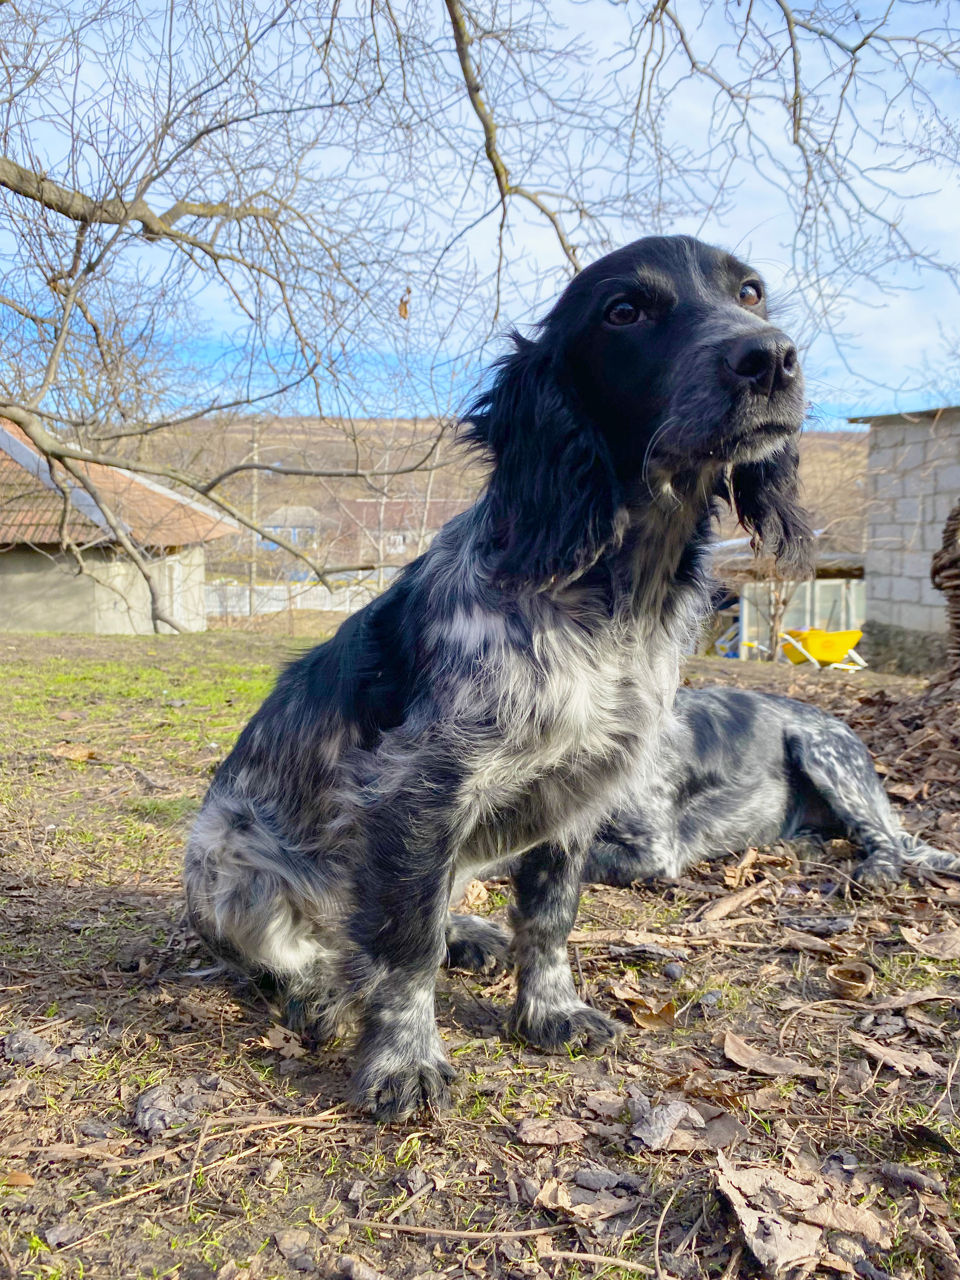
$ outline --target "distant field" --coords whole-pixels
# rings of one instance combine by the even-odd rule
[[[0,1117],[0,1276],[259,1280],[308,1274],[394,1280],[431,1276],[582,1280],[591,1275],[702,1280],[757,1275],[744,1222],[761,1210],[776,1240],[805,1239],[814,1267],[785,1275],[960,1276],[954,1240],[960,1201],[959,960],[931,957],[929,936],[960,937],[960,887],[938,878],[878,899],[851,893],[849,845],[774,847],[706,867],[674,886],[586,890],[571,953],[585,995],[623,1020],[625,1039],[619,1053],[546,1055],[516,1045],[505,1033],[511,977],[440,976],[438,1020],[459,1075],[453,1112],[390,1128],[374,1127],[344,1104],[350,1046],[314,1050],[283,1034],[263,1000],[236,980],[202,974],[210,963],[183,924],[179,872],[184,835],[212,773],[291,651],[291,637],[222,631],[188,638],[0,637]],[[843,707],[868,688],[914,691],[917,681],[806,677],[795,670],[702,660],[690,668],[694,680],[746,680]],[[872,996],[842,1001],[825,972],[835,962],[867,964],[876,978]],[[475,911],[505,914],[506,885],[475,889]],[[137,1100],[155,1085],[153,1123]]]

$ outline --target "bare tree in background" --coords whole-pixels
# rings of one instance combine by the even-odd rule
[[[613,240],[717,213],[733,200],[744,163],[763,173],[788,201],[795,277],[821,315],[836,316],[837,301],[866,275],[880,285],[895,260],[955,273],[956,263],[936,263],[906,232],[903,211],[920,160],[957,172],[957,126],[940,105],[945,83],[955,89],[960,47],[952,6],[903,3],[866,11],[844,4],[606,3],[561,8],[544,0],[300,2],[114,0],[80,4],[27,0],[0,7],[0,254],[0,410],[87,489],[83,459],[125,466],[202,495],[253,531],[263,532],[229,485],[255,468],[383,488],[385,472],[366,463],[356,419],[422,413],[449,422],[473,363],[507,311],[525,313]],[[335,465],[256,459],[213,464],[204,450],[180,465],[166,442],[198,420],[256,412],[320,415],[344,420]],[[402,474],[439,465],[431,440],[395,465]],[[290,546],[321,577],[335,569]],[[604,28],[601,43],[587,38],[590,24]]]

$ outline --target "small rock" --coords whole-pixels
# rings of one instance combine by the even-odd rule
[[[662,971],[664,976],[672,982],[677,981],[683,976],[684,972],[683,965],[677,962],[672,962],[665,965]]]
[[[310,1272],[316,1270],[316,1262],[313,1256],[308,1253],[302,1253],[287,1259],[291,1267],[295,1270],[302,1272]]]
[[[63,1245],[70,1244],[79,1239],[83,1234],[83,1228],[77,1223],[62,1222],[45,1229],[44,1234],[47,1244],[52,1248],[57,1248]]]
[[[3,1047],[6,1058],[11,1062],[32,1066],[45,1066],[60,1065],[69,1060],[69,1056],[61,1057],[60,1053],[43,1038],[28,1030],[21,1029],[10,1033],[3,1039]]]
[[[78,1124],[78,1130],[84,1136],[97,1140],[107,1139],[116,1131],[116,1127],[98,1119],[89,1119]]]
[[[289,1229],[278,1231],[274,1237],[276,1246],[283,1256],[289,1261],[303,1256],[310,1239],[310,1234],[307,1230],[299,1229]]]
[[[189,1077],[178,1084],[171,1080],[151,1087],[138,1096],[135,1105],[133,1123],[147,1136],[152,1138],[174,1127],[192,1123],[199,1114],[215,1105],[217,1100],[215,1091],[201,1090],[197,1077]]]
[[[264,1185],[268,1186],[275,1182],[283,1170],[283,1162],[278,1158],[274,1157],[264,1166],[261,1175],[261,1180]]]
[[[574,1182],[579,1186],[587,1190],[600,1191],[611,1189],[619,1183],[619,1176],[616,1172],[606,1169],[599,1169],[581,1168],[574,1173]]]
[[[340,1274],[353,1280],[387,1280],[384,1275],[362,1260],[346,1254],[339,1257]]]
[[[707,1007],[716,1007],[721,1003],[722,997],[722,991],[716,989],[712,989],[702,994],[700,998],[700,1004]]]

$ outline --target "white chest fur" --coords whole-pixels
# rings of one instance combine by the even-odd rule
[[[473,677],[461,691],[462,715],[455,715],[452,723],[472,727],[460,740],[464,777],[457,796],[457,815],[466,857],[472,863],[496,860],[546,839],[587,838],[610,805],[628,769],[635,778],[639,759],[654,748],[676,688],[678,645],[663,628],[642,635],[634,623],[587,628],[559,610],[543,608],[529,645],[517,646],[507,640],[502,617],[476,612],[455,617],[443,641],[456,650],[457,664],[470,659]]]

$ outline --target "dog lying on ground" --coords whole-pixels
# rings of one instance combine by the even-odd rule
[[[795,346],[767,317],[764,286],[754,269],[686,236],[642,239],[594,263],[572,281],[530,341],[519,337],[471,413],[468,436],[493,462],[488,484],[475,506],[450,522],[382,596],[346,622],[334,638],[289,666],[212,782],[187,847],[185,885],[191,923],[217,956],[283,991],[289,1023],[331,1033],[346,1014],[360,1023],[352,1096],[377,1118],[396,1119],[445,1100],[452,1075],[434,1019],[435,977],[445,954],[481,953],[497,931],[485,921],[447,915],[452,891],[472,876],[509,861],[515,890],[513,954],[518,984],[511,1026],[525,1040],[552,1050],[573,1039],[603,1045],[617,1036],[616,1023],[577,997],[565,943],[576,916],[584,860],[597,827],[616,805],[620,786],[656,774],[660,728],[674,701],[680,654],[708,600],[703,564],[717,498],[730,498],[742,524],[784,562],[797,566],[809,553],[810,533],[796,494],[797,438],[805,408]]]
[[[674,722],[665,725],[661,738],[661,768],[652,776],[646,767],[640,769],[631,795],[602,827],[591,848],[583,872],[584,881],[623,886],[647,879],[676,877],[696,861],[804,835],[848,838],[865,856],[853,876],[862,885],[890,885],[901,879],[906,866],[957,871],[960,859],[906,834],[896,817],[864,744],[843,722],[809,705],[781,696],[730,688],[682,689],[677,693]]]

